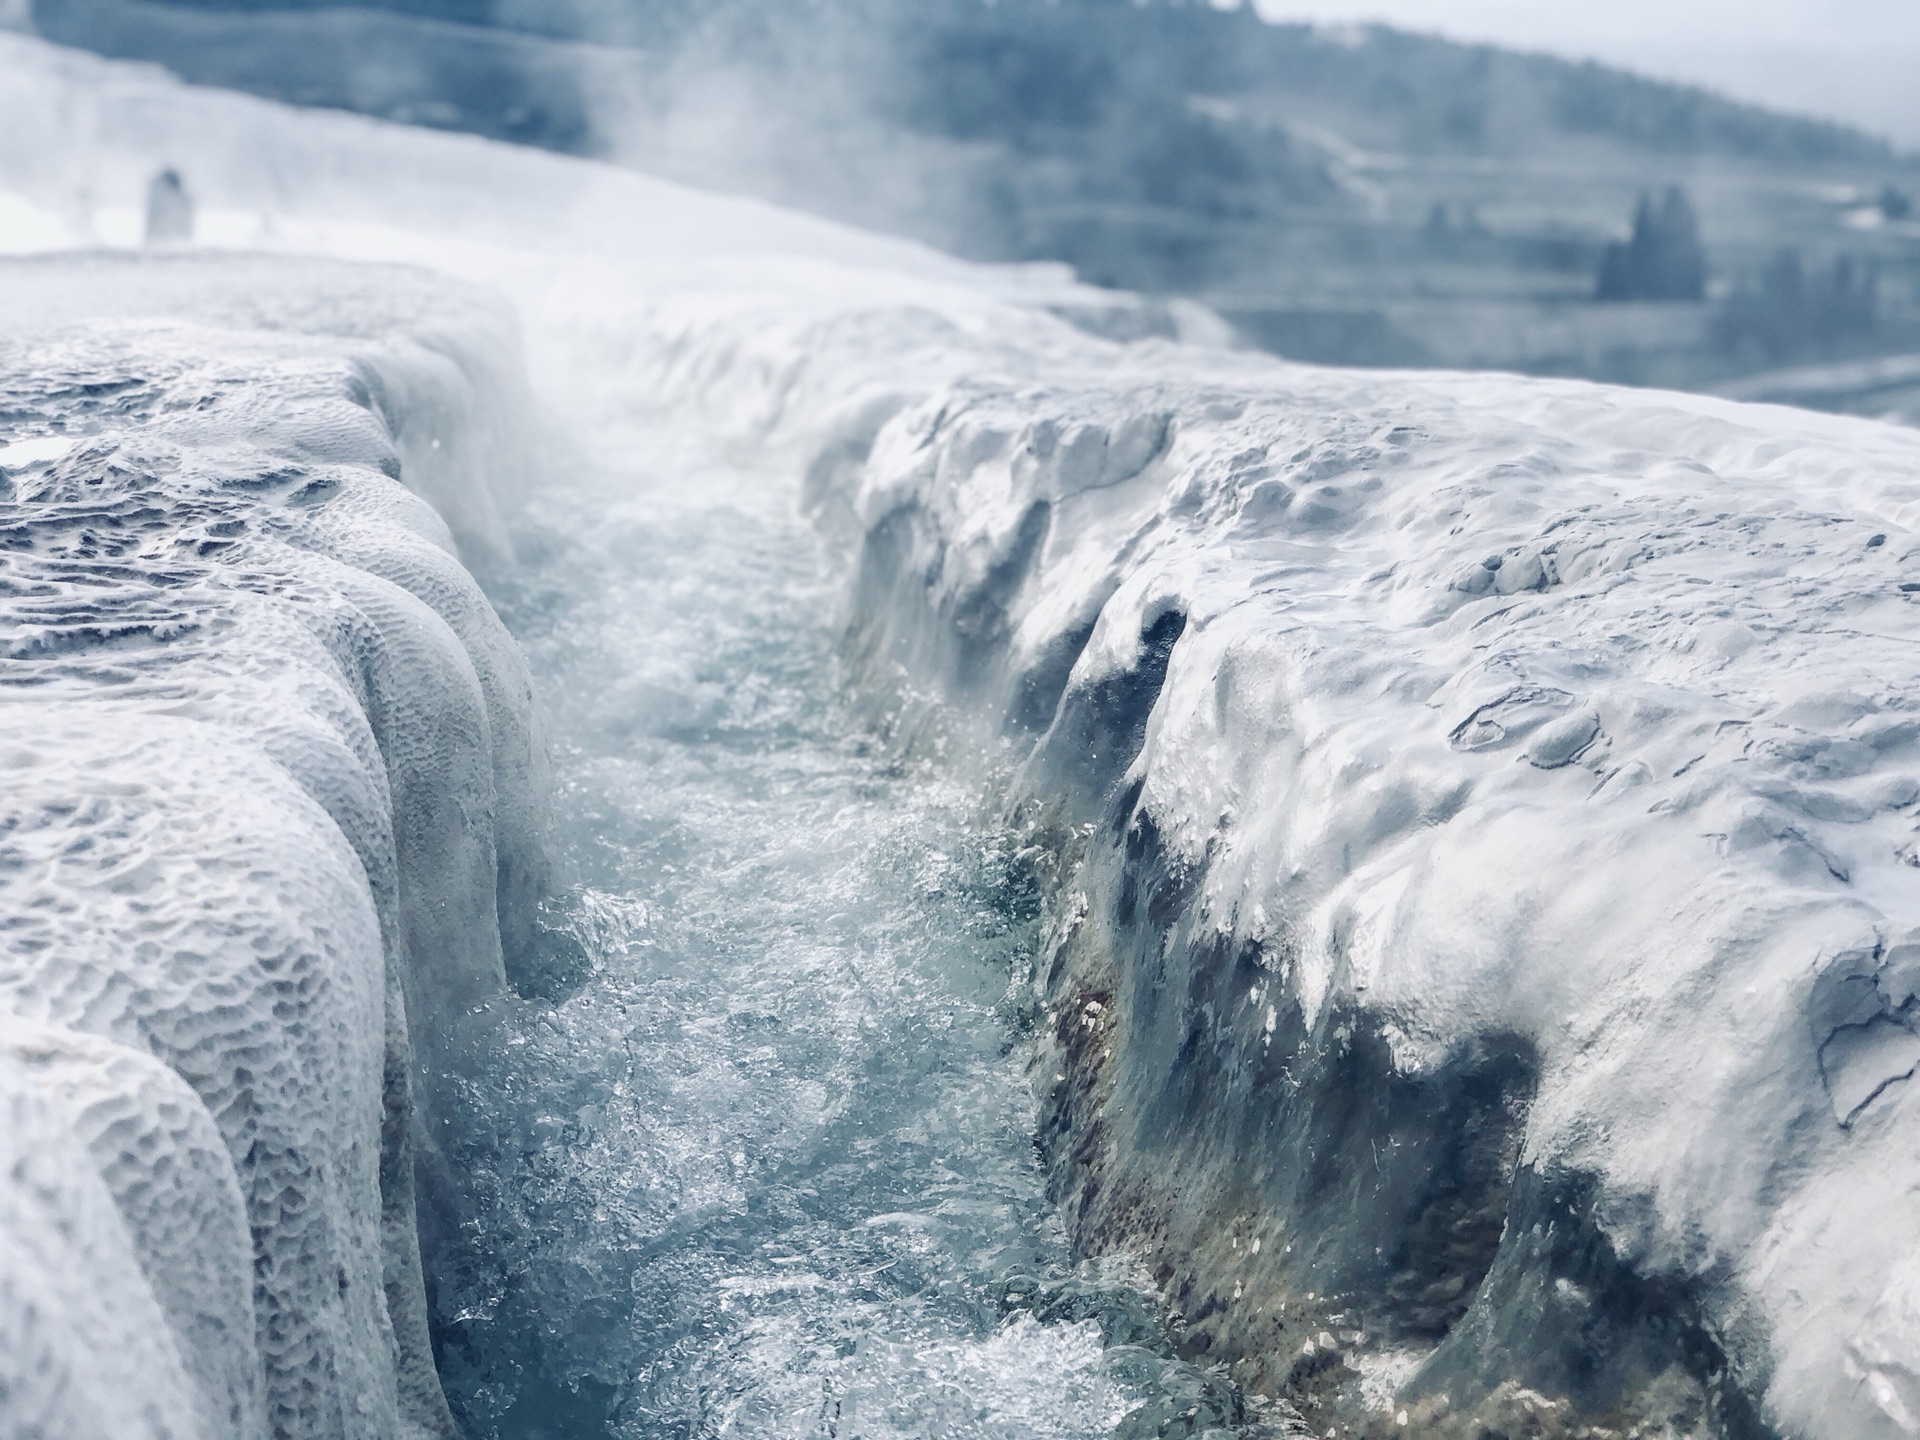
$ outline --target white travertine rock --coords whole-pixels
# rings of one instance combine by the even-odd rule
[[[1073,872],[1039,980],[1054,1032],[1036,1069],[1059,1182],[1082,1244],[1144,1252],[1189,1324],[1242,1378],[1357,1415],[1385,1373],[1414,1420],[1435,1436],[1503,1428],[1529,1394],[1578,1425],[1616,1420],[1692,1433],[1894,1437],[1920,1433],[1920,1337],[1912,1295],[1920,955],[1920,677],[1909,640],[1920,592],[1920,435],[1887,426],[1676,395],[1506,377],[1339,373],[1159,345],[1107,346],[1011,308],[991,317],[931,290],[916,311],[682,293],[654,301],[626,330],[629,383],[724,434],[811,461],[808,501],[849,557],[851,618],[870,681],[896,674],[1015,742],[1024,795],[1075,828]],[[1337,1363],[1286,1338],[1346,1327],[1368,1339]]]
[[[215,1435],[252,1436],[266,1431],[253,1317],[253,1248],[246,1207],[226,1144],[204,1103],[180,1075],[153,1056],[86,1032],[30,1027],[11,1020],[0,1026],[0,1048],[18,1088],[22,1070],[63,1124],[62,1142],[77,1138],[115,1205],[138,1261],[138,1276],[101,1277],[111,1286],[142,1280],[164,1318],[155,1336],[177,1346],[182,1385],[199,1399],[198,1428]]]
[[[434,1096],[461,1066],[461,1026],[502,991],[501,914],[531,909],[545,886],[542,759],[524,667],[433,509],[402,485],[394,436],[412,424],[457,453],[514,424],[512,326],[486,300],[426,276],[319,264],[93,258],[0,266],[0,768],[0,1101],[22,1116],[20,1136],[58,1134],[20,1180],[0,1181],[27,1240],[0,1249],[0,1434],[452,1436],[428,1343],[415,1210],[416,1160],[428,1190],[457,1205],[428,1135]],[[474,513],[498,519],[492,476],[445,462],[435,479],[455,520],[463,481]],[[33,1175],[62,1165],[81,1228],[62,1233],[47,1185]]]

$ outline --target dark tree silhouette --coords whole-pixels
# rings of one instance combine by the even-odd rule
[[[1632,237],[1627,241],[1610,243],[1603,257],[1595,297],[1602,301],[1694,302],[1704,299],[1707,273],[1706,258],[1695,213],[1682,188],[1670,187],[1656,204],[1652,196],[1642,195],[1636,212]]]
[[[1783,251],[1754,279],[1746,279],[1727,298],[1716,317],[1716,335],[1723,349],[1749,362],[1777,363],[1798,358],[1845,353],[1874,332],[1878,319],[1878,270],[1872,262],[1841,254],[1825,269],[1809,270],[1797,252]]]

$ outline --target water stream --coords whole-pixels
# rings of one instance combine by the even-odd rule
[[[563,849],[576,887],[552,918],[581,948],[560,947],[457,1120],[461,1164],[478,1199],[479,1262],[438,1280],[442,1371],[458,1416],[478,1440],[597,1440],[601,1437],[1100,1437],[1114,1432],[1195,1434],[1222,1410],[1222,1383],[1169,1359],[1149,1306],[1125,1274],[1074,1266],[1034,1153],[1032,1104],[1016,1034],[1036,907],[1014,842],[991,823],[986,796],[890,749],[849,708],[835,674],[832,590],[817,541],[794,509],[792,483],[683,460],[570,482],[546,492],[522,524],[523,570],[497,598],[530,657],[551,731]]]

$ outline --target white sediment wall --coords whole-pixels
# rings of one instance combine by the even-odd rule
[[[543,761],[522,660],[457,556],[449,526],[485,541],[498,524],[487,472],[456,457],[483,441],[501,458],[516,409],[511,318],[471,293],[423,275],[291,262],[95,257],[0,266],[0,647],[0,914],[0,1146],[0,1397],[0,1433],[75,1436],[452,1436],[430,1353],[416,1225],[415,1166],[434,1195],[433,1096],[459,1067],[462,1036],[504,985],[500,913],[531,908],[545,882]],[[403,451],[453,454],[433,478],[446,518],[400,482]]]
[[[1294,1395],[1317,1425],[1418,1423],[1428,1433],[1601,1423],[1696,1433],[1895,1436],[1920,1426],[1914,1135],[1920,1055],[1920,675],[1911,638],[1920,591],[1920,435],[1888,427],[1651,392],[1490,377],[1325,372],[1162,345],[1110,347],[1024,314],[785,310],[701,319],[663,306],[650,382],[668,404],[710,404],[811,466],[808,502],[847,554],[856,653],[1005,735],[1023,758],[1020,790],[1072,859],[1036,985],[1049,1014],[1036,1074],[1056,1185],[1083,1245],[1140,1253],[1158,1273],[1192,1343],[1253,1385]]]

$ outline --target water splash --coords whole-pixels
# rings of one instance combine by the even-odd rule
[[[834,677],[832,608],[822,557],[782,486],[734,474],[682,472],[588,480],[542,498],[520,537],[528,563],[500,605],[530,655],[552,727],[563,842],[578,885],[545,919],[564,960],[520,987],[530,996],[465,1098],[453,1159],[476,1197],[470,1260],[437,1278],[441,1369],[461,1420],[478,1437],[807,1436],[1096,1437],[1194,1371],[1134,1346],[1108,1351],[1116,1313],[1134,1316],[1127,1339],[1153,1329],[1150,1308],[1125,1277],[1089,1282],[1074,1266],[1033,1152],[1032,1105],[1007,1017],[1025,986],[1034,915],[1010,847],[974,790],[887,751],[850,715]]]

